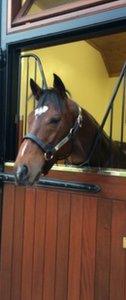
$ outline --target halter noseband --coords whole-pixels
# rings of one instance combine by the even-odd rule
[[[82,111],[81,107],[78,107],[79,111],[79,113],[77,118],[75,122],[73,127],[69,130],[69,132],[57,145],[53,146],[50,144],[45,144],[45,142],[44,142],[35,135],[31,133],[26,134],[23,139],[23,142],[26,139],[28,139],[35,143],[44,153],[45,160],[49,161],[49,160],[53,159],[55,153],[64,145],[73,138],[73,137],[82,125]]]

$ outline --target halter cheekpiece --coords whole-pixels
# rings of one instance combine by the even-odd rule
[[[54,146],[50,144],[46,144],[39,138],[35,135],[31,133],[26,134],[23,139],[23,142],[26,139],[28,139],[35,143],[44,153],[45,160],[49,161],[49,160],[53,159],[55,153],[63,146],[69,141],[72,140],[72,139],[82,125],[82,111],[81,107],[78,107],[79,113],[77,118],[75,122],[73,127],[69,130],[69,132],[59,143]]]

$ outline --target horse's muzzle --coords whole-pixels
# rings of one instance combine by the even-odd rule
[[[18,166],[18,167],[15,174],[16,182],[19,184],[25,185],[27,183],[28,179],[28,167],[25,165],[20,165],[22,166]]]

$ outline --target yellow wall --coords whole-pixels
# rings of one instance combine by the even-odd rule
[[[35,3],[33,3],[31,7],[27,13],[27,15],[29,15],[39,13],[41,12],[41,10],[37,4]],[[21,0],[22,5],[27,1],[25,0]]]
[[[114,85],[117,79],[115,78],[109,78],[106,68],[100,53],[86,42],[82,41],[62,45],[35,50],[34,49],[34,53],[38,55],[42,61],[47,80],[49,86],[52,86],[53,72],[59,75],[63,81],[66,87],[71,93],[73,99],[88,111],[96,118],[100,124],[105,113],[106,109],[108,105],[108,101],[112,93]],[[118,100],[120,97],[118,96],[116,108],[115,124],[114,135],[114,139],[119,139],[119,132],[118,127],[120,123],[119,111],[120,109],[120,104]],[[107,133],[109,126],[109,121],[105,128]],[[32,72],[33,72],[31,63],[30,73],[33,78]],[[40,83],[40,73],[38,76],[37,82]],[[25,73],[25,64],[23,70],[23,78]],[[21,115],[23,110],[21,109]],[[22,108],[24,105],[22,103]],[[21,98],[23,99],[23,95]]]
[[[113,138],[116,140],[120,140],[121,131],[121,127],[122,111],[122,104],[123,88],[123,81],[118,92],[116,99],[114,103],[114,111],[113,128]],[[109,78],[108,81],[108,98],[111,97],[113,88],[114,88],[115,84],[117,80],[117,78]],[[124,141],[126,141],[126,107],[125,109],[125,113],[124,136]]]

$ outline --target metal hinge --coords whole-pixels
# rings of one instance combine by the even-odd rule
[[[0,70],[4,68],[6,65],[6,51],[3,51],[0,47]]]

